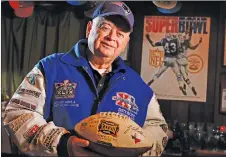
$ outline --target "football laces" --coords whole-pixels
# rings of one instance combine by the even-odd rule
[[[124,115],[120,113],[110,112],[100,112],[100,116],[103,117],[118,117],[120,119],[125,119],[125,120],[129,118],[127,115]]]

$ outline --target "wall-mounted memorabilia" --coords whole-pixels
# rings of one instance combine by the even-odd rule
[[[221,85],[221,96],[220,109],[221,114],[222,113],[226,113],[226,74],[222,74],[221,77],[221,83],[220,81]]]
[[[141,69],[141,76],[148,85],[150,85],[156,94],[158,99],[178,100],[206,102],[207,81],[208,69],[209,36],[210,34],[210,17],[195,17],[161,16],[145,16],[144,21],[142,56]]]

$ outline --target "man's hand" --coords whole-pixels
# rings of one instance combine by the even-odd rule
[[[145,35],[147,39],[150,39],[150,36],[147,32]]]
[[[75,136],[71,136],[68,141],[67,144],[68,152],[69,156],[98,156],[100,157],[101,155],[92,151],[89,149],[86,148],[89,146],[89,141],[79,138]]]
[[[154,47],[155,43],[151,40],[150,35],[151,34],[146,33],[145,35],[150,44]]]
[[[202,37],[200,37],[199,44],[202,42]]]

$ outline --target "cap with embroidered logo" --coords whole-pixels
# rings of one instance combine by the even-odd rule
[[[124,3],[122,2],[118,2],[112,1],[114,2],[105,1],[98,6],[94,12],[92,17],[93,19],[97,17],[103,17],[111,15],[119,15],[124,18],[127,22],[131,30],[133,29],[134,21],[134,17],[132,12],[128,6]]]

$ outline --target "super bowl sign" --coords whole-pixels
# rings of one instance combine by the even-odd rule
[[[207,17],[178,17],[160,16],[148,16],[146,17],[145,18],[145,31],[148,33],[154,32],[155,33],[161,32],[168,33],[183,33],[190,28],[191,25],[193,33],[204,34],[208,34],[207,27]]]
[[[144,23],[142,55],[141,72],[141,76],[148,85],[154,89],[158,99],[184,100],[205,102],[206,100],[207,79],[209,39],[210,25],[210,18],[208,17],[161,16],[145,16]]]

